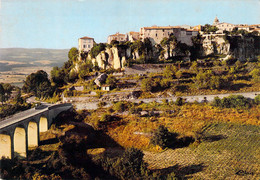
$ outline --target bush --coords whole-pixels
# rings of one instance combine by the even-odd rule
[[[251,106],[251,101],[243,96],[241,95],[230,95],[232,96],[225,97],[222,99],[221,99],[217,97],[215,97],[212,103],[213,106],[224,108],[250,108]]]
[[[127,105],[123,102],[120,101],[120,102],[115,103],[113,107],[114,110],[118,112],[123,112],[127,109]]]
[[[178,140],[176,140],[176,135],[172,133],[170,133],[166,127],[161,125],[160,125],[158,129],[156,130],[155,131],[152,137],[151,142],[151,143],[155,145],[158,145],[163,148],[169,147],[174,145],[172,144],[174,143]]]
[[[149,171],[147,167],[147,164],[143,161],[143,157],[144,155],[142,151],[134,148],[129,148],[125,150],[124,154],[120,157],[112,159],[108,158],[104,158],[100,160],[101,165],[104,169],[105,170],[110,173],[111,176],[115,176],[119,179],[149,179]]]
[[[153,84],[152,79],[148,78],[150,79],[143,79],[141,83],[141,87],[142,91],[147,92],[148,92],[152,91],[153,85],[152,87]]]
[[[185,103],[184,99],[182,97],[178,97],[175,103],[176,105],[181,106]]]
[[[100,122],[110,122],[112,120],[112,116],[109,114],[103,114],[101,117]]]
[[[260,104],[260,94],[258,95],[254,98],[254,103],[258,105]]]

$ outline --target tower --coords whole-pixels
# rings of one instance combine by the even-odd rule
[[[219,18],[218,20],[217,15],[214,20],[213,25],[215,25],[219,24]]]

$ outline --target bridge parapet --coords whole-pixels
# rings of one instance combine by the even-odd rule
[[[0,122],[0,160],[2,156],[10,158],[14,158],[15,154],[19,154],[23,157],[27,157],[28,146],[32,145],[37,146],[40,140],[39,136],[40,132],[43,132],[48,130],[56,116],[62,112],[71,109],[73,106],[69,102],[65,104],[56,104],[54,105],[46,104],[40,108],[34,108],[15,115]]]

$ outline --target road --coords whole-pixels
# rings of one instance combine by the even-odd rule
[[[13,124],[22,120],[23,119],[25,119],[25,117],[29,117],[44,111],[48,110],[48,106],[49,107],[52,105],[50,104],[45,104],[38,107],[39,108],[34,108],[18,113],[15,114],[4,119],[0,119],[0,129],[9,125]]]
[[[204,102],[205,100],[209,102],[213,101],[215,97],[219,96],[217,97],[221,98],[226,97],[232,95],[241,95],[247,98],[254,99],[259,93],[260,95],[260,91],[256,92],[250,92],[234,93],[220,94],[210,95],[206,95],[188,96],[183,96],[181,97],[187,101],[185,102],[196,102],[194,101],[200,102]],[[138,103],[142,101],[145,103],[149,103],[155,101],[160,103],[165,99],[169,101],[177,101],[175,100],[179,97],[174,96],[173,97],[163,98],[158,98],[140,99],[131,99],[128,101]],[[93,110],[98,108],[97,104],[99,103],[97,102],[93,102],[89,103],[83,102],[73,102],[73,103],[76,107],[77,111],[78,110],[86,109]],[[111,101],[106,103],[108,104],[104,107],[108,107],[112,105]]]
[[[181,96],[182,98],[186,100],[186,102],[196,102],[194,101],[200,102],[204,102],[205,100],[209,102],[213,101],[215,97],[218,97],[222,99],[223,97],[227,97],[231,95],[241,95],[247,98],[254,99],[260,92],[247,92],[243,93],[230,93],[224,94],[206,95],[188,96]],[[138,102],[142,101],[146,103],[152,102],[154,101],[158,102],[162,102],[165,99],[169,101],[172,100],[172,101],[176,101],[178,97],[177,97],[173,96],[175,97],[163,98],[156,98],[144,99],[140,99],[130,100],[130,101],[139,103]]]

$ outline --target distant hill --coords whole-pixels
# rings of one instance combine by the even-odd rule
[[[69,49],[36,49],[16,48],[0,48],[0,71],[9,71],[13,68],[18,67],[22,67],[49,66],[53,67],[56,66],[62,66],[64,62],[68,61],[68,53]]]

